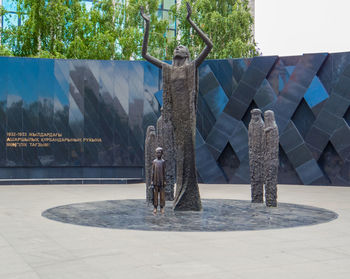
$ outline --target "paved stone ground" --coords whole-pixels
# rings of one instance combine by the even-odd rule
[[[184,279],[188,278],[215,279],[220,278],[329,278],[350,278],[350,188],[342,187],[327,187],[284,185],[279,185],[279,202],[319,207],[334,211],[339,215],[337,219],[323,224],[283,229],[252,231],[207,232],[183,232],[126,230],[99,228],[73,225],[50,220],[41,216],[42,212],[50,208],[69,204],[110,200],[143,199],[145,184],[132,184],[130,185],[72,185],[0,186],[0,278],[23,278],[28,279],[39,278],[178,278]],[[200,185],[202,199],[223,199],[250,200],[250,187],[246,185]]]

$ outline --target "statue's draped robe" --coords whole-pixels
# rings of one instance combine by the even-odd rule
[[[264,142],[265,154],[265,198],[267,206],[276,207],[277,205],[277,182],[278,178],[279,158],[279,137],[278,128],[274,120],[273,123],[269,123],[265,130],[265,138]]]
[[[264,189],[263,191],[264,183],[264,130],[265,126],[263,121],[260,116],[258,121],[251,120],[248,127],[248,135],[249,157],[250,172],[251,184],[251,199],[253,203],[263,203],[263,199]]]
[[[194,62],[178,67],[166,64],[163,67],[163,115],[166,121],[170,121],[173,127],[176,158],[176,193],[174,203],[174,210],[190,210],[197,211],[201,210],[201,203],[196,175],[195,156],[196,115],[198,85],[197,70]]]
[[[150,191],[151,180],[151,172],[153,159],[155,158],[156,140],[156,135],[154,126],[148,126],[146,134],[145,145],[145,170],[146,190],[146,201],[151,202],[152,200],[152,195]]]
[[[174,199],[175,172],[175,158],[174,141],[173,128],[170,121],[165,122],[162,114],[157,121],[157,142],[158,146],[163,148],[163,157],[166,162],[166,168],[165,172],[166,174],[166,178],[165,197],[167,201],[173,201]]]

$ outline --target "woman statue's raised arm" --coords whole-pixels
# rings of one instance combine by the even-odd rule
[[[192,21],[191,17],[192,11],[191,7],[187,1],[186,4],[188,13],[187,15],[187,19],[191,26],[195,29],[198,34],[202,39],[205,42],[206,46],[204,50],[201,53],[195,60],[195,64],[197,68],[202,62],[203,62],[210,52],[213,47],[213,45],[212,43],[206,34]]]
[[[148,16],[144,13],[144,9],[141,5],[140,12],[140,13],[146,24],[145,29],[143,42],[142,49],[142,57],[151,63],[160,68],[162,68],[163,62],[152,56],[151,56],[147,53],[148,43],[149,32],[150,20],[149,16]]]

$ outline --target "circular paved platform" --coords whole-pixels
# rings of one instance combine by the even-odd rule
[[[49,209],[43,212],[42,216],[52,220],[78,225],[118,229],[122,229],[156,231],[236,231],[273,229],[312,225],[327,222],[337,218],[338,215],[334,212],[320,208],[302,205],[283,203],[279,203],[278,208],[268,208],[264,205],[260,204],[251,204],[250,201],[221,199],[206,199],[202,200],[203,208],[203,212],[174,212],[171,207],[171,202],[166,207],[166,211],[164,215],[158,213],[155,217],[152,213],[152,205],[148,206],[144,200],[129,199],[131,200],[120,200],[102,201],[72,204],[57,207]]]

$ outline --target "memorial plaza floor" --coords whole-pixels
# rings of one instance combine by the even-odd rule
[[[113,229],[75,225],[51,220],[42,216],[43,212],[50,208],[77,203],[111,200],[127,200],[144,199],[145,184],[120,184],[118,185],[42,185],[0,186],[0,278],[12,279],[59,278],[153,278],[185,279],[190,278],[212,279],[229,278],[330,278],[335,279],[350,278],[350,187],[301,186],[291,185],[279,185],[279,202],[319,207],[336,212],[339,218],[321,224],[289,228],[240,231],[195,232]],[[226,199],[250,201],[250,185],[206,185],[200,184],[201,199]],[[156,220],[163,216],[152,216],[150,207],[150,218]]]

